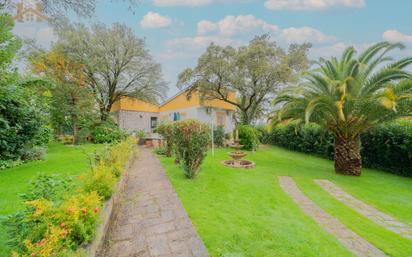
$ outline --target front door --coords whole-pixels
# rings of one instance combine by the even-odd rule
[[[158,118],[156,117],[151,117],[150,121],[150,125],[151,129],[152,130],[157,127],[158,123]]]

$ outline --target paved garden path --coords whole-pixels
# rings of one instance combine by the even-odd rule
[[[357,199],[344,191],[329,180],[321,179],[323,180],[315,180],[316,183],[321,186],[324,190],[328,192],[338,200],[359,213],[365,216],[376,223],[390,230],[407,238],[412,239],[412,228],[405,224],[388,215],[381,212],[375,208]]]
[[[381,257],[386,256],[383,252],[358,235],[348,228],[338,220],[322,210],[319,206],[303,194],[291,177],[281,176],[283,177],[279,177],[279,182],[281,187],[300,207],[307,215],[311,217],[328,232],[333,235],[354,254],[360,257]]]
[[[189,257],[207,257],[208,255],[206,248],[198,235],[161,165],[157,158],[152,154],[150,149],[145,148],[141,148],[140,155],[129,172],[129,177],[124,194],[124,200],[121,206],[117,219],[109,230],[107,237],[105,250],[102,256],[119,257],[127,256],[132,257],[170,257],[174,256]]]

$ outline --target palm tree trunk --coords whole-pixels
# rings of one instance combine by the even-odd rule
[[[350,138],[349,139],[340,137],[335,137],[334,144],[334,164],[335,172],[339,174],[356,176],[360,176],[361,172],[362,164],[360,150],[360,140],[358,136],[354,139]]]

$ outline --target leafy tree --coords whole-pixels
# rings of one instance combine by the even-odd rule
[[[189,88],[188,97],[195,90],[199,91],[203,99],[207,100],[218,99],[229,103],[237,107],[239,111],[241,124],[250,124],[262,110],[264,104],[278,92],[285,84],[296,80],[298,75],[308,67],[308,61],[306,57],[310,45],[306,44],[300,45],[291,45],[287,51],[277,46],[275,42],[270,41],[269,36],[263,35],[252,40],[247,46],[243,46],[236,49],[230,46],[224,47],[213,44],[209,46],[204,54],[199,58],[197,66],[193,69],[186,69],[179,75],[178,88]],[[228,96],[229,91],[235,91],[238,96],[238,101],[232,101]]]
[[[89,116],[87,115],[94,110],[93,97],[90,91],[85,84],[85,76],[83,72],[83,66],[71,60],[63,53],[56,48],[55,48],[50,51],[38,53],[31,58],[33,72],[39,74],[43,74],[50,78],[55,82],[55,86],[51,89],[52,99],[50,104],[52,120],[56,128],[61,131],[61,128],[64,127],[67,121],[70,123],[74,141],[73,143],[77,143],[79,127],[79,121]]]
[[[14,26],[14,22],[11,16],[7,14],[0,14],[0,79],[3,83],[7,82],[5,80],[11,76],[10,71],[10,65],[15,57],[16,53],[21,47],[21,40],[12,33],[12,30]]]
[[[333,57],[329,60],[320,59],[318,63],[319,67],[308,74],[305,82],[300,87],[288,90],[275,99],[275,104],[282,104],[282,108],[277,113],[277,120],[293,119],[300,122],[315,123],[329,130],[334,136],[334,165],[336,173],[359,176],[361,172],[360,134],[365,131],[380,124],[397,118],[403,115],[412,113],[412,75],[404,70],[412,61],[412,57],[407,57],[394,61],[387,55],[391,50],[404,47],[400,44],[392,44],[385,41],[374,45],[358,55],[353,47],[346,48],[340,59]]]
[[[72,60],[82,64],[83,72],[85,76],[85,83],[92,91],[98,104],[102,121],[107,121],[109,113],[114,102],[118,101],[121,97],[130,96],[152,101],[156,101],[165,94],[167,87],[162,79],[160,65],[154,61],[146,48],[143,40],[137,38],[132,29],[124,25],[116,23],[110,27],[100,24],[94,24],[90,28],[80,24],[71,24],[65,23],[55,27],[59,38],[57,44]]]
[[[23,88],[13,85],[0,85],[0,160],[12,160],[19,159],[24,153],[24,151],[33,147],[37,135],[41,132],[42,124],[39,112],[32,106],[28,100],[29,98],[26,94]]]

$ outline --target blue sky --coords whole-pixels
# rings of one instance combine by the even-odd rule
[[[403,42],[408,48],[397,55],[412,55],[412,1],[397,0],[252,0],[142,0],[130,10],[128,1],[98,1],[95,18],[82,21],[87,22],[99,21],[108,24],[116,22],[124,23],[133,28],[137,36],[146,40],[146,44],[151,53],[162,66],[164,77],[170,84],[169,96],[176,92],[175,83],[178,75],[184,68],[194,66],[199,56],[211,42],[223,45],[239,46],[246,43],[256,35],[267,33],[283,47],[291,43],[311,42],[313,46],[310,52],[310,58],[326,57],[339,54],[346,46],[353,45],[360,50],[377,41],[386,40]],[[54,39],[51,29],[45,24],[25,23],[16,25],[15,32],[23,36],[36,38],[41,45],[47,46]],[[71,20],[78,20],[74,15]]]

